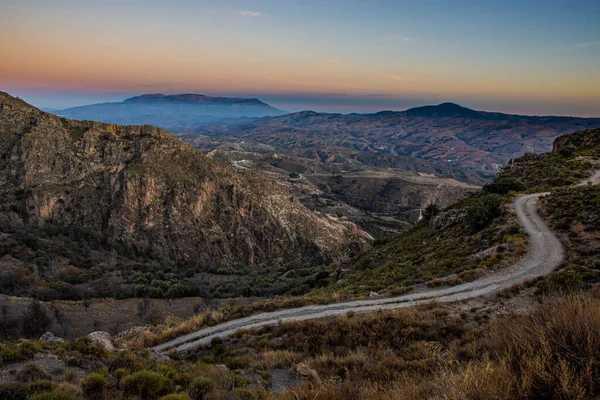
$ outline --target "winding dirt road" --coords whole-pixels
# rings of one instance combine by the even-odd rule
[[[313,305],[258,314],[208,327],[164,343],[149,349],[155,352],[163,352],[173,350],[187,352],[201,345],[209,344],[214,337],[224,338],[233,334],[240,328],[252,329],[284,322],[300,321],[342,315],[350,311],[357,312],[366,312],[378,310],[386,310],[403,308],[434,300],[443,303],[459,301],[486,295],[506,289],[525,280],[548,274],[562,263],[564,259],[563,246],[537,213],[537,200],[548,192],[519,196],[515,201],[515,211],[529,238],[529,248],[527,254],[520,260],[511,266],[487,275],[478,280],[448,288],[427,290],[417,293],[393,297],[354,301],[324,305]],[[591,183],[596,184],[600,183],[600,170],[590,177],[581,184]]]

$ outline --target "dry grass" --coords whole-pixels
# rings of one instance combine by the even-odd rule
[[[538,398],[582,399],[597,396],[600,392],[600,311],[600,299],[597,292],[569,296],[553,300],[529,315],[523,315],[492,321],[487,339],[493,361],[473,361],[454,370],[447,369],[437,378],[438,393],[445,399],[491,399]]]
[[[215,310],[209,310],[191,317],[185,320],[177,317],[167,317],[164,323],[152,328],[145,332],[141,333],[137,333],[133,336],[124,338],[124,344],[138,348],[147,347],[151,347],[179,336],[187,334],[203,328],[209,326],[263,312],[268,312],[288,308],[295,308],[311,304],[327,304],[345,301],[348,297],[335,292],[324,296],[300,297],[283,298],[275,301],[266,300],[250,304],[235,306],[228,306]]]
[[[259,370],[266,371],[275,368],[287,368],[300,362],[303,358],[301,353],[294,352],[287,350],[267,350],[259,354],[259,355],[252,363],[253,367]]]
[[[471,329],[464,327],[471,321],[459,321],[442,306],[435,304],[409,310],[376,313],[360,316],[344,316],[328,320],[279,325],[268,330],[268,344],[263,343],[256,355],[255,367],[264,371],[272,367],[291,368],[301,362],[318,373],[320,384],[312,380],[290,389],[278,398],[299,400],[376,399],[493,399],[540,398],[575,399],[593,398],[600,392],[600,293],[588,292],[570,296],[551,299],[529,314],[504,316]],[[253,347],[251,333],[244,333],[244,348]]]

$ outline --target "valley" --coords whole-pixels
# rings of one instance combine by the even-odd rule
[[[600,396],[600,1],[562,1],[199,1],[1,0],[0,13],[0,400],[599,400]]]

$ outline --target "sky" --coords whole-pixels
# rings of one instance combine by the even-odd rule
[[[476,109],[524,114],[600,116],[600,0],[263,0],[0,0],[0,88],[37,106],[58,109],[97,102],[116,101],[143,93],[200,93],[210,95],[256,97],[289,112],[305,109],[344,112],[367,112],[391,109],[400,110],[415,106],[451,101]]]

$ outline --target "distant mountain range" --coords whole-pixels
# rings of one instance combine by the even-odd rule
[[[278,116],[286,113],[254,98],[240,98],[214,97],[197,94],[180,94],[176,95],[148,94],[126,99],[121,102],[114,102],[95,104],[71,108],[63,110],[46,110],[60,116],[80,120],[88,120],[127,125],[153,125],[176,132],[189,132],[197,129],[204,124],[220,121],[231,123],[243,122],[245,118],[258,118],[266,116]]]
[[[300,150],[312,149],[319,150],[322,158],[342,160],[341,170],[353,170],[359,168],[407,166],[405,169],[437,174],[475,184],[486,183],[511,159],[528,152],[538,153],[550,151],[554,137],[579,130],[600,127],[600,118],[588,118],[515,115],[474,110],[450,102],[413,108],[403,111],[383,111],[371,114],[340,114],[305,111],[288,114],[255,98],[212,97],[199,94],[148,94],[127,99],[121,102],[94,104],[53,112],[58,115],[69,118],[127,125],[141,124],[158,126],[179,134],[199,134],[218,138],[218,142],[198,142],[193,135],[181,136],[204,150],[239,148],[239,141],[261,152],[283,154],[292,153],[297,157]],[[422,165],[417,159],[430,163],[427,168],[414,168],[411,164]]]
[[[432,163],[437,173],[480,185],[492,178],[499,169],[511,159],[528,152],[537,153],[550,151],[554,137],[579,130],[600,127],[600,118],[587,118],[544,116],[526,116],[473,110],[453,103],[444,103],[439,105],[414,108],[404,111],[384,111],[372,114],[336,114],[307,111],[249,121],[234,125],[217,124],[201,126],[196,133],[216,137],[229,137],[269,146],[275,153],[298,153],[298,149],[319,149],[331,156],[333,149],[337,155],[344,148],[344,158],[368,160],[364,166],[393,167],[407,163],[406,157],[423,160]]]

